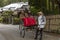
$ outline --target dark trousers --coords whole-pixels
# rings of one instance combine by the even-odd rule
[[[42,40],[43,29],[42,27],[39,31],[37,28],[36,32],[35,39],[37,39],[38,35],[40,36],[39,40]],[[40,34],[38,34],[38,33],[39,33]]]

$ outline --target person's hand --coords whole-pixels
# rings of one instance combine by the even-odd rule
[[[38,29],[41,30],[41,28]]]
[[[41,30],[41,28],[39,27],[36,29]]]
[[[39,29],[39,27],[36,28]]]

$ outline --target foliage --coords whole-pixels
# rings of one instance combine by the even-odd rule
[[[3,4],[3,0],[0,0],[0,7],[2,7],[4,4]],[[3,5],[2,5],[3,4]]]
[[[20,2],[20,0],[0,0],[0,7],[2,7],[9,4],[17,2]],[[3,5],[2,6],[2,4],[3,4]]]
[[[0,22],[3,22],[3,17],[0,17]]]
[[[30,6],[34,6],[34,8],[33,7],[31,11],[36,11],[32,13],[36,13],[37,9],[38,11],[40,10],[43,11],[45,13],[45,15],[50,15],[50,14],[59,14],[59,11],[60,9],[59,9],[59,5],[58,6],[56,2],[59,2],[54,0],[29,0],[29,4],[30,4]],[[56,9],[56,8],[58,8]],[[59,9],[59,10],[58,9]]]
[[[20,19],[16,17],[14,19],[15,21]]]
[[[3,19],[3,23],[11,23],[12,17],[13,12],[11,11],[4,11],[2,14],[2,15],[4,18]]]
[[[14,21],[13,24],[19,24],[20,19],[16,17],[12,20]]]
[[[45,11],[48,11],[46,7],[46,2],[47,0],[42,1],[44,0],[32,0],[34,1],[30,0],[29,1],[30,6],[31,6],[33,7],[29,9],[31,10],[34,15],[35,12],[35,15],[38,11],[42,11],[46,14],[49,13]]]
[[[33,6],[32,5],[30,9],[33,15],[36,15],[39,10],[40,12],[40,9],[37,9]]]
[[[13,14],[13,12],[11,11],[5,11],[5,13],[4,11],[2,15],[5,16],[9,16]]]
[[[2,7],[9,4],[14,3],[21,2],[21,1],[25,2],[29,0],[0,0],[0,7]],[[2,6],[2,4],[3,4],[3,5]]]
[[[40,6],[40,0],[29,0],[29,4],[32,6],[35,6],[36,8],[40,8],[41,4]]]

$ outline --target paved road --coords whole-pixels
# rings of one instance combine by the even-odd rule
[[[14,25],[8,24],[9,25],[5,24],[0,24],[0,40],[34,40],[34,34],[31,32],[26,32],[26,34],[25,38],[21,38],[19,34],[19,26],[18,25]],[[43,40],[60,40],[60,37],[53,36],[48,34],[44,33]]]

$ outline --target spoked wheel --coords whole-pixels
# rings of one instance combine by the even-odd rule
[[[23,29],[21,30],[20,31],[20,35],[23,39],[25,36],[25,30]]]

